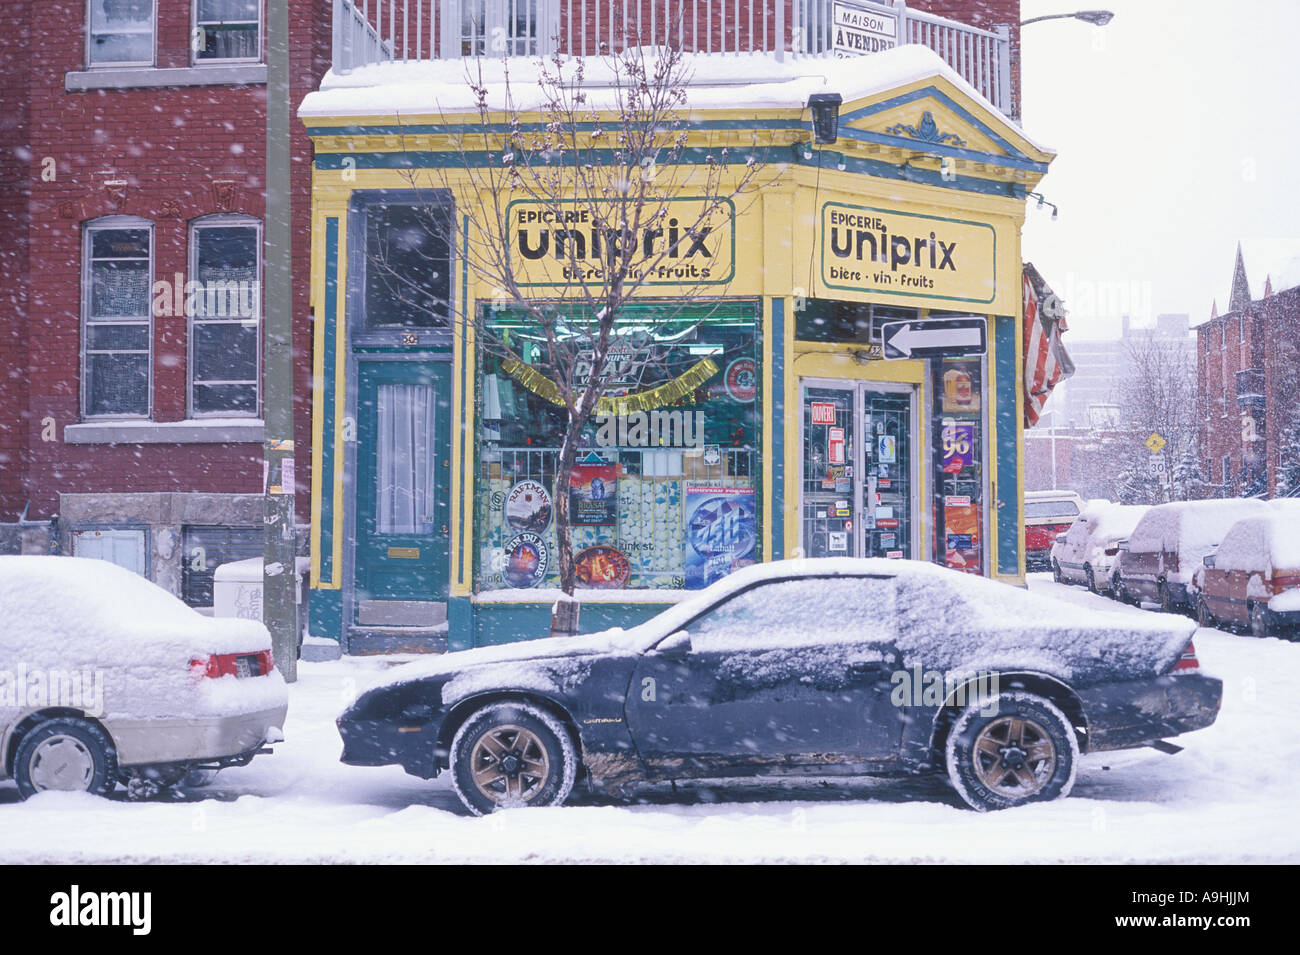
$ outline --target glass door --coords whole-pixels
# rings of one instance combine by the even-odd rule
[[[855,530],[857,400],[856,386],[845,386],[805,387],[803,405],[803,466],[801,503],[802,511],[802,544],[806,557],[859,556],[858,534]]]
[[[802,416],[803,467],[801,489],[801,544],[806,557],[859,557],[914,558],[918,494],[914,448],[914,390],[910,387],[871,383],[817,383],[803,387]]]
[[[863,555],[869,557],[910,558],[914,556],[912,548],[915,491],[912,464],[912,394],[874,390],[863,385],[861,398],[864,460],[861,503],[863,534]]]

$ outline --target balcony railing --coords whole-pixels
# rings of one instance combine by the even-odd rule
[[[835,9],[851,7],[872,11],[893,22],[897,42],[927,45],[998,109],[1012,115],[1009,27],[985,30],[905,7],[904,3],[835,2],[831,0],[333,0],[333,69],[343,75],[361,66],[384,62],[441,59],[478,55],[545,55],[556,51],[581,56],[618,52],[628,42],[675,45],[690,52],[717,54],[767,52],[781,58],[834,52]]]
[[[1239,406],[1244,406],[1252,404],[1263,404],[1265,400],[1265,382],[1263,369],[1247,369],[1235,372],[1237,398]]]

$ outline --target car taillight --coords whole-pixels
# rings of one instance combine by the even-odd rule
[[[1104,554],[1111,557],[1116,556],[1119,552],[1119,547],[1110,547],[1104,549]]]
[[[1199,663],[1194,646],[1193,642],[1189,641],[1181,656],[1175,664],[1171,672],[1175,673],[1193,671],[1199,669]]]
[[[197,678],[219,678],[225,676],[234,676],[238,678],[254,677],[269,674],[274,667],[273,654],[269,649],[252,653],[238,653],[216,654],[192,658],[189,663],[191,673]]]

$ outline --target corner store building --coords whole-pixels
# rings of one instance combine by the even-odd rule
[[[737,200],[729,221],[710,235],[718,289],[696,317],[683,313],[683,338],[663,344],[655,370],[629,370],[627,394],[648,393],[646,409],[684,413],[664,444],[648,449],[622,435],[584,451],[585,477],[615,484],[575,543],[617,588],[582,591],[584,629],[639,622],[736,563],[794,556],[892,556],[932,560],[1014,583],[1023,583],[1022,525],[1023,383],[1020,232],[1026,201],[1052,158],[926,48],[907,46],[857,61],[815,57],[781,63],[760,55],[728,60],[723,75],[701,57],[688,94],[691,145],[749,147],[757,129],[770,182]],[[366,278],[367,249],[409,224],[408,204],[428,201],[428,190],[413,190],[411,168],[436,166],[453,187],[441,213],[457,223],[459,153],[452,146],[457,101],[465,101],[463,67],[455,63],[424,68],[422,83],[402,83],[396,66],[358,72],[343,86],[310,94],[299,113],[315,144],[312,221],[312,296],[314,316],[311,632],[342,639],[350,651],[447,643],[454,649],[545,634],[554,597],[554,560],[547,561],[548,458],[555,454],[537,376],[477,354],[456,323],[403,319]],[[885,360],[879,356],[883,323],[979,317],[987,349],[950,358]],[[814,146],[808,97],[821,91],[842,95],[837,142]],[[442,292],[467,308],[491,306],[491,290],[478,287],[462,263],[448,262]],[[667,283],[647,290],[641,310],[683,291]],[[733,85],[745,72],[765,82]],[[552,274],[534,287],[545,298]]]

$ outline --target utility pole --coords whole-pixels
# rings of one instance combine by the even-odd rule
[[[288,0],[266,0],[267,32],[267,67],[264,284],[265,293],[264,434],[265,477],[264,498],[265,537],[263,591],[263,619],[271,633],[275,663],[288,683],[296,680],[299,627],[298,623],[295,530],[295,498],[292,322],[293,318],[290,166],[290,87],[288,21]]]

